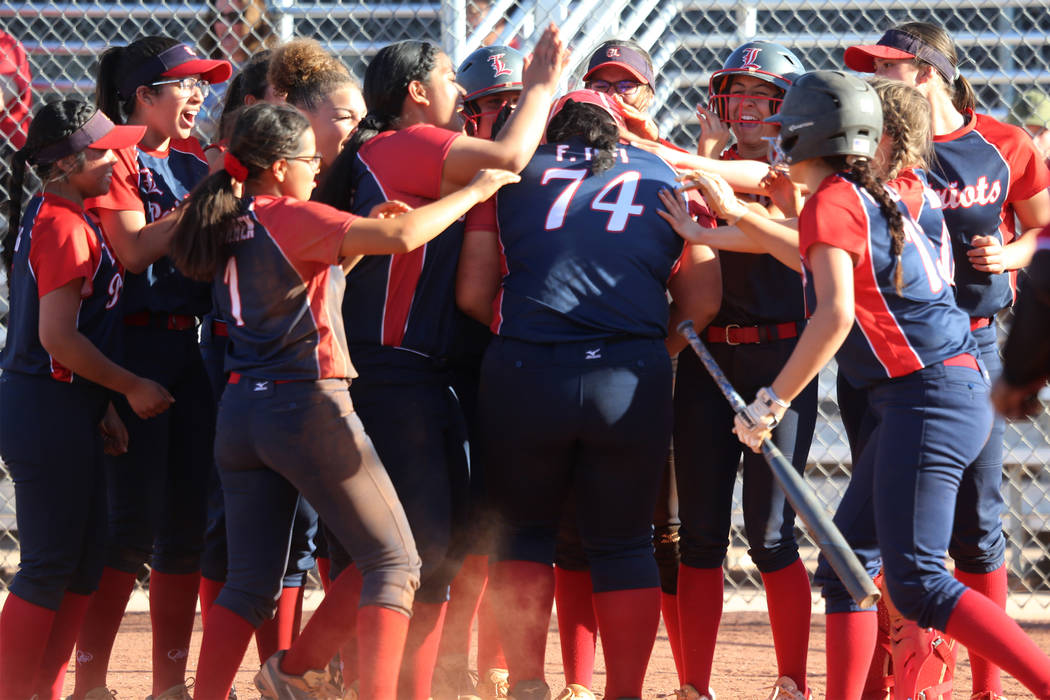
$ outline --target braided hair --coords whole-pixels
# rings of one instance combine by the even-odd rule
[[[386,46],[377,53],[367,67],[362,92],[368,111],[316,189],[313,199],[346,211],[351,209],[355,189],[353,166],[361,146],[379,133],[397,128],[410,83],[414,81],[425,81],[436,66],[441,49],[427,41],[406,40]]]
[[[210,281],[229,256],[230,234],[238,230],[238,219],[244,214],[242,201],[235,195],[232,175],[224,169],[211,174],[197,186],[181,206],[182,214],[173,234],[170,256],[177,268],[187,277],[202,281]],[[306,117],[294,107],[258,103],[242,109],[237,118],[228,150],[246,168],[248,181],[256,178],[279,159],[298,152],[301,137],[310,127]]]
[[[35,165],[34,160],[41,150],[69,136],[84,125],[97,111],[96,107],[81,100],[69,99],[48,104],[38,110],[30,124],[25,145],[13,155],[7,186],[8,199],[7,212],[8,227],[3,236],[0,259],[9,272],[14,256],[14,247],[21,221],[25,179],[27,163],[33,164],[38,176],[45,182],[54,178],[58,169],[55,163]],[[78,161],[77,170],[82,166],[85,155],[81,152],[75,155]]]

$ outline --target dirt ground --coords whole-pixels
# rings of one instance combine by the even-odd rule
[[[721,700],[766,699],[775,677],[775,658],[766,615],[762,612],[728,612],[723,616],[713,675],[713,688]],[[151,692],[149,670],[150,642],[148,613],[137,612],[126,615],[113,653],[109,684],[122,700],[135,700],[146,696]],[[646,679],[644,698],[656,698],[671,693],[678,685],[666,634],[661,627]],[[814,615],[810,648],[809,681],[815,691],[814,698],[824,698],[825,676],[824,661],[825,635],[822,615]],[[556,694],[563,686],[557,630],[553,620],[548,638],[547,661],[548,681]],[[258,697],[251,682],[259,660],[253,645],[249,651],[235,681],[240,700]],[[954,698],[969,698],[970,672],[966,653],[959,654]],[[1022,625],[1043,649],[1050,649],[1050,622],[1030,622]],[[1006,696],[1014,700],[1031,696],[1011,678],[1004,677]],[[199,615],[190,655],[189,676],[193,675],[200,644]],[[598,664],[594,684],[595,695],[600,698],[604,682],[604,667],[599,649]],[[69,670],[64,695],[72,691],[72,669]]]

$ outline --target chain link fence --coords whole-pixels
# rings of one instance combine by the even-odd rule
[[[445,0],[437,2],[286,0],[219,0],[180,2],[129,0],[66,2],[0,0],[0,28],[22,43],[29,60],[33,106],[65,94],[92,97],[96,59],[108,45],[127,43],[141,35],[163,33],[198,47],[203,53],[242,64],[252,52],[294,37],[314,37],[343,60],[359,79],[372,53],[388,43],[406,38],[425,39],[442,45],[456,64],[480,43],[515,43],[527,51],[549,21],[557,22],[580,62],[600,42],[611,37],[636,38],[653,55],[657,76],[655,113],[662,135],[687,148],[699,134],[693,106],[706,100],[708,78],[734,47],[751,38],[771,39],[791,47],[810,69],[841,68],[843,48],[855,43],[873,43],[889,26],[913,19],[944,25],[954,36],[962,62],[960,68],[974,84],[981,110],[1001,118],[1020,94],[1035,89],[1050,94],[1050,13],[1045,0],[627,0]],[[1044,473],[1050,454],[1047,438],[1050,420],[1045,412],[1035,420],[1008,425],[1003,490],[1007,508],[1003,521],[1009,537],[1008,562],[1014,603],[1037,611],[1049,606],[1050,562],[1050,478]],[[818,424],[806,477],[832,512],[848,480],[849,454],[835,401],[833,368],[821,374]],[[760,578],[747,558],[738,496],[734,518],[727,598],[746,601],[760,593]],[[18,552],[12,487],[1,466],[0,470],[0,591],[18,565]],[[20,87],[0,54],[0,78],[7,112],[13,115]],[[816,566],[816,548],[803,532],[806,565]],[[5,133],[2,142],[5,172],[11,133]],[[0,313],[6,316],[7,303],[0,298]]]

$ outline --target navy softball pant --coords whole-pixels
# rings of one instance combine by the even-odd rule
[[[106,509],[102,443],[99,427],[111,394],[97,385],[61,383],[48,377],[5,371],[0,378],[0,454],[14,483],[21,564],[10,586],[10,592],[35,605],[57,611],[66,591],[89,596],[97,587],[104,563]]]
[[[211,469],[209,476],[207,503],[207,516],[201,565],[201,572],[204,577],[214,581],[225,581],[227,565],[227,551],[225,513],[222,490],[217,469]],[[297,506],[288,566],[283,582],[284,587],[300,587],[305,585],[308,573],[315,564],[315,541],[323,538],[318,531],[318,520],[316,512],[306,501],[300,498]],[[202,356],[216,403],[220,400],[227,381],[227,376],[224,370],[224,360],[229,340],[227,336],[214,333],[215,324],[210,316],[205,319],[200,346]]]
[[[113,402],[130,435],[127,454],[105,458],[108,493],[109,524],[106,566],[133,574],[146,562],[162,573],[185,574],[199,570],[206,519],[207,485],[211,468],[215,423],[215,403],[198,344],[196,329],[170,330],[161,327],[124,327],[126,367],[134,373],[162,384],[176,400],[164,414],[145,421],[136,416],[122,396]]]
[[[216,601],[257,626],[272,616],[287,565],[297,501],[300,493],[314,505],[329,531],[352,556],[364,578],[360,605],[379,605],[410,615],[420,564],[408,522],[392,484],[351,403],[346,379],[280,383],[243,377],[236,383],[228,384],[220,403],[215,454],[224,495],[229,561],[226,582]]]
[[[491,500],[502,523],[496,558],[553,564],[558,530],[566,498],[574,497],[577,525],[591,573],[595,593],[653,587],[661,584],[653,553],[652,520],[670,440],[672,375],[670,361],[662,340],[636,339],[538,344],[497,337],[490,345],[483,364],[480,398],[483,449]]]
[[[759,571],[767,574],[784,568],[798,559],[798,546],[794,534],[795,514],[762,455],[744,449],[732,430],[734,412],[695,354],[687,349],[679,358],[674,401],[675,419],[674,444],[681,525],[679,546],[682,564],[696,568],[716,568],[722,566],[729,544],[733,490],[742,455],[742,500],[745,533],[750,547],[749,553]],[[734,345],[711,342],[707,347],[742,397],[748,400],[777,376],[796,345],[798,339],[785,339],[767,343]],[[815,379],[797,396],[772,434],[773,441],[800,474],[805,467],[816,421],[817,383]]]
[[[863,449],[834,521],[871,575],[876,575],[881,565],[891,598],[903,615],[924,627],[943,629],[965,587],[948,573],[945,563],[962,478],[984,446],[992,427],[988,379],[972,368],[937,364],[898,378],[879,383],[868,390],[869,407],[875,418],[875,427]],[[822,556],[814,580],[822,588],[827,613],[860,611]]]

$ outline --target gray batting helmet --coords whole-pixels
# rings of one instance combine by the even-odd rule
[[[522,89],[522,77],[524,65],[524,55],[514,48],[507,46],[486,46],[473,51],[462,63],[457,71],[456,80],[464,89],[466,93],[463,99],[466,102],[497,93]]]
[[[788,90],[778,113],[764,121],[780,125],[779,142],[787,163],[793,163],[816,157],[853,155],[873,158],[881,136],[883,124],[881,103],[873,87],[863,80],[840,71],[815,71],[803,75]]]

